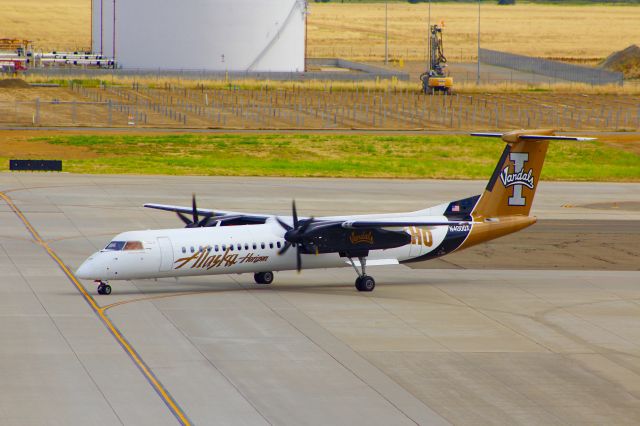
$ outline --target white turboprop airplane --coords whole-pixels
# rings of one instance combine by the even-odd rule
[[[111,288],[107,281],[226,274],[254,273],[256,284],[271,284],[275,271],[344,267],[351,265],[358,275],[355,284],[358,291],[373,291],[375,280],[365,272],[367,266],[386,265],[422,261],[442,256],[526,228],[537,221],[529,213],[548,146],[549,140],[593,140],[589,138],[557,136],[550,130],[522,130],[508,133],[476,133],[475,136],[501,137],[507,144],[483,194],[408,213],[298,218],[294,201],[291,217],[201,209],[197,208],[194,195],[191,207],[149,204],[144,207],[176,212],[187,228],[135,231],[120,233],[102,250],[91,255],[77,270],[76,277],[95,280],[99,294],[111,294]]]

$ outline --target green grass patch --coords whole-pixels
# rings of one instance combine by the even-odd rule
[[[55,158],[55,152],[65,147],[64,171],[75,173],[253,176],[400,178],[471,179],[488,179],[505,145],[501,140],[463,136],[394,136],[380,135],[288,134],[284,135],[264,134],[175,134],[158,136],[116,135],[76,135],[32,138],[23,143],[46,144],[52,147],[50,158]],[[542,178],[548,180],[598,181],[640,181],[640,155],[595,142],[554,142],[550,146]],[[3,161],[3,167],[7,169],[8,161]]]

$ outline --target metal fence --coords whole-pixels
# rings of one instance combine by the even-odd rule
[[[403,72],[361,63],[335,58],[315,58],[307,60],[307,66],[319,68],[325,67],[332,68],[340,68],[340,70],[330,71],[285,72],[273,71],[219,71],[200,69],[182,69],[178,70],[158,69],[121,68],[113,69],[103,69],[87,67],[64,67],[32,68],[26,73],[30,75],[68,79],[78,75],[85,75],[96,78],[101,78],[114,76],[125,77],[140,77],[153,78],[176,77],[181,79],[226,80],[230,81],[244,79],[261,80],[296,81],[319,80],[363,81],[395,78],[399,80],[409,80],[409,75]]]
[[[640,128],[640,96],[569,95],[525,93],[495,95],[487,94],[431,96],[408,90],[362,90],[346,91],[332,90],[330,86],[325,90],[307,90],[292,88],[251,90],[239,88],[211,89],[190,89],[168,85],[163,88],[155,88],[134,84],[128,87],[104,85],[92,88],[72,85],[70,90],[60,94],[61,100],[19,100],[0,103],[0,124],[26,126],[64,126],[190,128],[299,129],[478,129],[538,128],[545,127],[566,130],[606,129],[611,130],[634,130]]]
[[[600,69],[592,68],[521,55],[485,49],[480,49],[480,62],[486,64],[508,68],[520,71],[533,73],[567,81],[579,82],[593,85],[612,84],[623,85],[623,74],[619,72],[613,72]]]

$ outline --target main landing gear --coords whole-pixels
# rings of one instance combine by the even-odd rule
[[[267,285],[272,283],[274,278],[274,276],[273,272],[269,271],[266,272],[254,273],[254,279],[257,284]]]
[[[358,277],[355,282],[355,286],[358,291],[370,292],[374,290],[375,286],[375,281],[373,277],[366,275],[366,257],[358,257],[361,267],[360,271],[351,257],[348,258],[348,259],[358,275]]]
[[[98,294],[104,295],[108,295],[111,294],[112,290],[110,285],[100,280],[96,280],[95,282],[99,284],[97,288]]]

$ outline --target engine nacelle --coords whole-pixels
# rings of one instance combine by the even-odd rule
[[[379,229],[347,229],[340,227],[332,227],[330,228],[312,230],[305,235],[305,240],[303,246],[304,251],[311,254],[316,253],[363,253],[372,250],[376,250],[389,249],[410,244],[411,240],[411,236],[407,233],[403,231],[394,231]]]

